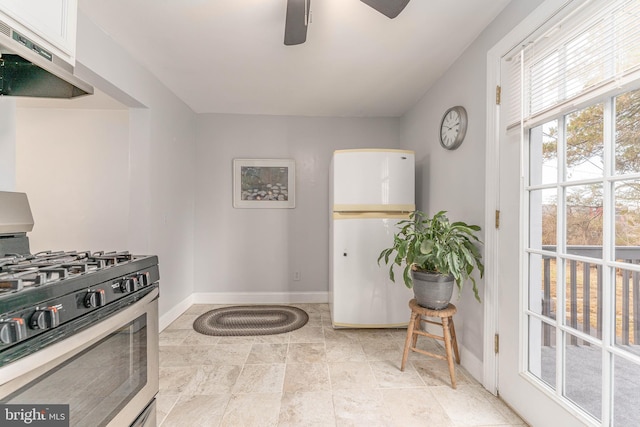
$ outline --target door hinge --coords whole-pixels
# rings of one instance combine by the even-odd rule
[[[499,229],[500,223],[500,210],[496,210],[495,213],[495,228],[498,229]]]
[[[495,334],[494,339],[494,350],[495,354],[498,354],[499,352],[499,334]]]
[[[496,88],[496,105],[501,105],[501,86],[497,85]]]

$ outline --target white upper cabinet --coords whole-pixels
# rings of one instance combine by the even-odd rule
[[[24,36],[44,48],[49,50],[72,65],[75,65],[77,12],[78,0],[0,0],[0,18]]]

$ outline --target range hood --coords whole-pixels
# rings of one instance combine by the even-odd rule
[[[93,94],[93,87],[77,78],[73,73],[73,67],[62,59],[27,38],[0,20],[0,96],[11,96],[49,98],[72,98],[84,95]]]

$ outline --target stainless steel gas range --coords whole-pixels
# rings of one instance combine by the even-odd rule
[[[155,400],[158,390],[158,260],[156,256],[138,256],[125,252],[46,252],[30,254],[27,234],[34,225],[25,194],[0,192],[0,406],[0,426],[4,423],[3,416],[24,417],[30,414],[54,416],[49,408],[55,408],[56,420],[65,419],[70,426],[155,426]],[[39,424],[34,420],[32,426],[52,424]]]

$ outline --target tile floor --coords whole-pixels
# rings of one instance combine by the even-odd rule
[[[459,426],[522,426],[527,425],[498,399],[485,390],[461,367],[457,366],[458,389],[450,388],[446,362],[416,353],[411,353],[404,373],[399,370],[406,333],[404,329],[362,329],[334,330],[331,326],[328,304],[294,304],[309,313],[309,321],[303,328],[286,334],[252,337],[213,337],[202,335],[192,330],[192,323],[199,315],[220,305],[194,305],[160,334],[160,391],[158,399],[158,425],[164,427],[223,426],[227,427],[290,426],[425,426],[436,427]],[[444,352],[434,340],[421,337],[419,344],[433,351]]]

